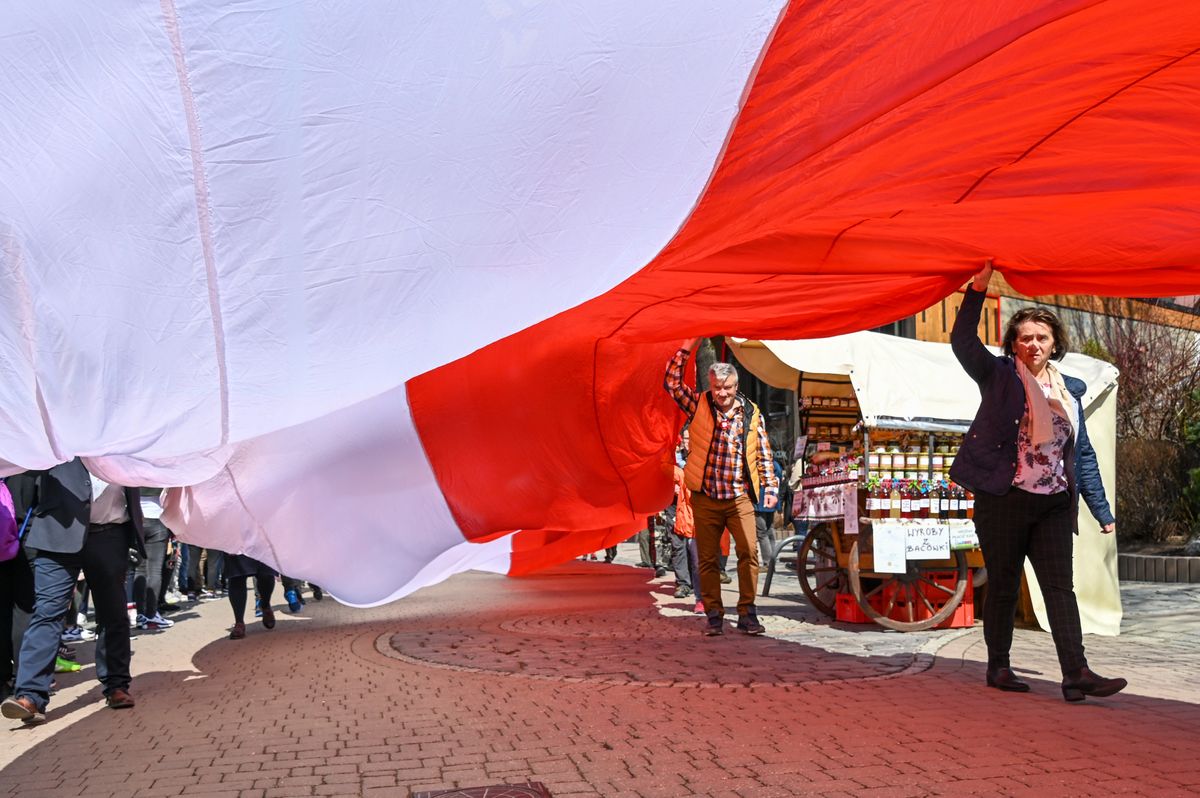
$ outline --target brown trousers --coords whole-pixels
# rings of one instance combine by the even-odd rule
[[[738,615],[745,615],[754,607],[760,565],[753,504],[747,496],[724,500],[713,499],[697,491],[692,493],[691,502],[694,514],[695,536],[699,565],[699,591],[707,614],[724,614],[721,592],[719,557],[721,537],[725,529],[729,529],[736,548],[739,596]]]

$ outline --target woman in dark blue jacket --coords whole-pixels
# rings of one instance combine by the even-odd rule
[[[1059,319],[1047,310],[1028,307],[1014,314],[1005,331],[1002,356],[992,355],[978,338],[977,328],[992,269],[990,259],[968,289],[951,333],[952,348],[960,363],[981,388],[981,406],[959,450],[950,477],[976,494],[974,520],[989,575],[984,611],[984,633],[988,651],[987,684],[1002,690],[1024,692],[1030,688],[1011,671],[1009,655],[1023,563],[1028,556],[1042,592],[1063,676],[1062,691],[1067,701],[1112,695],[1127,686],[1126,680],[1102,678],[1087,668],[1079,615],[1073,587],[1073,534],[1077,534],[1078,499],[1081,495],[1106,534],[1115,531],[1115,521],[1104,492],[1094,452],[1087,435],[1081,399],[1087,388],[1082,381],[1061,374],[1053,362],[1067,354],[1067,335]]]

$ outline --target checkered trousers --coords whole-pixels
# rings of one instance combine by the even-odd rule
[[[988,577],[984,609],[984,634],[991,667],[1008,666],[1016,610],[1024,561],[1027,556],[1033,568],[1044,600],[1059,661],[1064,674],[1086,666],[1079,611],[1073,588],[1073,540],[1076,524],[1070,493],[1034,494],[1014,487],[1005,496],[977,493],[974,520],[986,564]]]

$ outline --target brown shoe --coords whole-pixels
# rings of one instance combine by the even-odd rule
[[[228,638],[232,640],[243,639],[245,636],[245,626],[243,622],[236,622],[233,626],[230,634]]]
[[[989,668],[986,673],[986,682],[987,686],[1010,692],[1030,692],[1030,684],[1019,679],[1010,667],[1000,667],[998,668]]]
[[[1129,682],[1123,678],[1106,678],[1098,675],[1086,667],[1065,674],[1062,684],[1062,690],[1065,700],[1069,702],[1083,701],[1087,696],[1096,697],[1105,697],[1113,695],[1125,688]]]
[[[264,605],[262,608],[262,624],[267,629],[273,629],[276,624],[276,619],[272,608],[268,605]]]
[[[0,705],[0,713],[6,718],[20,720],[27,725],[35,725],[47,721],[44,711],[40,710],[33,701],[25,696],[6,698]]]
[[[135,701],[132,695],[128,691],[118,688],[107,694],[106,699],[106,703],[109,708],[116,709],[120,709],[131,708],[135,706]]]

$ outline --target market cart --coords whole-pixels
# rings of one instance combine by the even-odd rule
[[[856,534],[847,534],[841,524],[825,523],[816,527],[805,537],[796,536],[784,542],[802,541],[797,559],[797,573],[802,591],[814,607],[833,618],[852,621],[862,619],[899,631],[919,631],[941,626],[967,626],[973,622],[973,613],[962,611],[964,599],[987,581],[982,554],[977,547],[952,550],[946,558],[906,559],[902,569],[878,570],[875,565],[873,549],[874,519],[860,519],[865,526]],[[769,561],[767,593],[780,554],[786,546],[780,546]],[[847,596],[853,596],[855,607],[846,608]]]
[[[728,340],[739,362],[765,383],[795,391],[798,428],[791,485],[796,492],[794,520],[808,524],[807,534],[791,536],[763,554],[768,595],[781,562],[794,562],[802,591],[815,608],[833,617],[908,631],[967,624],[975,589],[986,584],[986,570],[970,518],[894,518],[869,505],[881,478],[940,485],[946,483],[957,440],[967,430],[978,406],[979,391],[955,360],[949,346],[866,332],[825,339],[793,341]],[[1115,567],[1115,541],[1101,534],[1084,507],[1079,517],[1082,534],[1076,543],[1075,583],[1085,632],[1118,634],[1121,614]],[[1116,371],[1110,364],[1080,355],[1068,355],[1060,367],[1089,384],[1083,400],[1091,437],[1112,499]],[[1034,575],[1026,569],[1034,611],[1045,629],[1044,609]]]
[[[779,561],[796,545],[795,566],[801,589],[814,608],[840,621],[871,622],[900,631],[920,631],[936,627],[969,626],[974,622],[973,593],[986,582],[986,570],[971,518],[889,517],[878,517],[883,511],[873,504],[861,484],[873,485],[869,469],[862,483],[857,475],[810,476],[802,479],[798,517],[811,525],[807,534],[788,537],[762,556],[767,567],[763,595],[769,595]],[[959,515],[959,501],[954,501],[953,514]],[[951,511],[947,497],[947,514]]]

